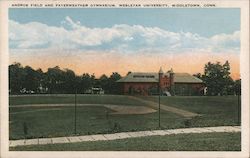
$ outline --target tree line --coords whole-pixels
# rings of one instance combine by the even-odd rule
[[[213,63],[209,62],[206,64],[205,65],[204,70],[204,74],[198,73],[193,75],[203,80],[207,88],[207,95],[214,95],[212,96],[219,95],[235,95],[241,94],[241,79],[233,80],[230,75],[230,64],[227,60],[224,64],[222,64],[219,62]]]
[[[120,79],[121,75],[117,72],[113,72],[109,77],[104,74],[99,78],[95,78],[97,77],[93,74],[85,73],[81,75],[76,75],[74,71],[69,69],[61,69],[58,65],[52,68],[48,68],[47,72],[43,72],[40,68],[36,70],[29,66],[24,67],[19,63],[14,63],[9,66],[9,88],[10,94],[31,93],[46,93],[55,94],[62,93],[66,94],[80,93],[84,93],[93,87],[97,87],[101,88],[108,94],[119,94],[119,86],[116,81]]]
[[[24,67],[19,63],[14,63],[9,66],[9,86],[10,94],[18,94],[27,92],[57,94],[62,93],[66,94],[80,93],[84,93],[93,87],[98,87],[103,89],[106,94],[120,94],[120,87],[116,81],[120,79],[121,75],[117,72],[113,72],[110,76],[103,74],[100,78],[96,78],[94,74],[85,73],[81,75],[76,75],[74,71],[69,69],[61,69],[58,65],[52,68],[48,68],[47,72],[43,72],[40,68],[36,70],[29,66]],[[203,80],[207,89],[207,95],[234,95],[241,94],[241,80],[239,79],[234,81],[230,76],[230,65],[227,60],[223,65],[219,62],[213,63],[209,62],[205,65],[203,74],[199,73],[193,75]]]

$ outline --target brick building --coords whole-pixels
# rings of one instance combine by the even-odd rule
[[[166,95],[203,95],[203,93],[205,86],[202,80],[187,73],[174,73],[172,69],[169,71],[165,73],[164,73],[161,68],[159,73],[152,73],[134,72],[130,73],[126,76],[117,81],[120,85],[121,86],[122,94],[139,95],[152,95],[157,94],[159,93],[158,88],[160,85],[161,94]]]

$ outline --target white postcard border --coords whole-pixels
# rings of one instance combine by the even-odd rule
[[[171,152],[123,152],[104,152],[100,151],[96,152],[72,152],[67,151],[61,152],[45,152],[47,151],[39,152],[34,151],[30,152],[22,151],[23,152],[13,151],[9,151],[8,140],[9,136],[8,129],[9,128],[8,121],[9,116],[8,101],[8,69],[9,61],[8,34],[8,8],[10,8],[12,3],[25,3],[29,4],[34,3],[40,4],[53,3],[66,3],[79,4],[83,3],[94,4],[111,4],[115,3],[116,4],[120,3],[125,4],[137,4],[135,3],[144,4],[156,4],[156,3],[151,0],[141,1],[127,1],[125,2],[120,0],[118,1],[113,0],[105,1],[96,0],[94,1],[80,1],[82,0],[74,1],[67,0],[61,1],[56,0],[44,1],[31,0],[13,1],[0,1],[0,16],[1,14],[0,29],[1,40],[0,47],[0,61],[1,67],[0,71],[1,77],[0,81],[1,93],[0,98],[1,102],[0,113],[1,121],[0,119],[1,131],[1,157],[21,157],[25,158],[42,157],[61,157],[59,158],[68,157],[119,157],[135,157],[133,158],[142,157],[214,157],[245,157],[249,156],[249,7],[249,0],[241,0],[239,1],[235,0],[223,1],[225,0],[217,1],[183,1],[177,0],[173,1],[168,1],[158,0],[157,4],[168,4],[176,3],[181,4],[197,4],[195,3],[204,4],[216,4],[216,8],[241,8],[241,44],[240,67],[242,82],[242,152]],[[95,7],[98,8],[104,8],[102,7]],[[192,8],[191,6],[186,8]]]

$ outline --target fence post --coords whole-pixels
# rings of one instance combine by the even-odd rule
[[[241,119],[240,114],[241,116],[241,110],[240,97],[241,96],[240,93],[241,95],[240,84],[238,87],[238,122],[239,126],[241,123]]]
[[[28,128],[26,122],[24,122],[23,125],[23,129],[25,137],[26,140],[28,133]]]

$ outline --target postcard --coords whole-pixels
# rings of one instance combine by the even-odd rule
[[[1,57],[1,157],[7,158],[18,157],[166,157],[249,157],[249,1],[245,0],[239,1],[234,0],[226,1],[148,1],[88,1],[30,0],[10,1],[0,1],[1,29],[1,43],[0,47]]]

